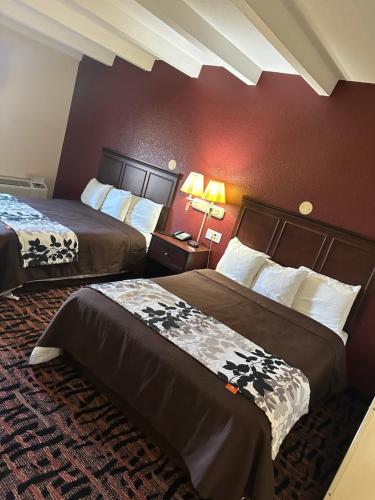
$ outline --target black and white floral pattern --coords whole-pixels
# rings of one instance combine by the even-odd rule
[[[16,232],[20,245],[20,250],[22,265],[23,268],[45,265],[57,264],[73,262],[78,260],[78,239],[75,233],[69,229],[39,212],[25,203],[21,202],[16,198],[7,194],[0,194],[0,219],[3,223]]]
[[[271,424],[272,434],[272,457],[275,458],[283,440],[299,418],[309,411],[310,388],[307,377],[297,368],[291,366],[281,359],[265,351],[254,343],[215,319],[205,314],[153,282],[148,280],[129,280],[93,285],[91,286],[122,306],[150,327],[196,359],[226,382],[235,387],[241,394],[255,403],[265,412]]]

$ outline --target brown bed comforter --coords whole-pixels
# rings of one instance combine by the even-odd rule
[[[99,211],[91,208],[78,201],[57,199],[51,200],[42,200],[24,199],[23,201],[37,210],[74,231],[78,237],[79,245],[78,261],[73,263],[40,266],[32,268],[22,268],[20,258],[18,237],[15,232],[7,228],[0,220],[0,292],[9,291],[29,281],[92,275],[114,274],[132,270],[140,265],[146,254],[146,240],[140,232],[130,226]]]
[[[37,344],[46,347],[61,347],[108,388],[136,410],[177,453],[183,460],[190,474],[192,482],[201,496],[221,500],[238,500],[245,494],[256,500],[271,499],[273,495],[273,469],[271,457],[271,430],[267,417],[255,404],[240,395],[234,395],[225,389],[225,383],[193,358],[153,331],[123,308],[93,289],[85,288],[73,294],[63,305]],[[317,403],[330,393],[340,390],[345,384],[345,348],[339,337],[325,327],[303,315],[255,293],[214,271],[204,270],[155,279],[158,284],[255,342],[266,350],[300,369],[309,379],[311,391],[310,405]]]

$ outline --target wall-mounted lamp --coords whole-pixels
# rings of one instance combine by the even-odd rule
[[[207,201],[211,202],[209,206],[207,211],[205,211],[199,232],[197,242],[200,240],[202,231],[204,227],[207,218],[210,219],[214,205],[214,203],[226,203],[225,190],[225,183],[213,180],[210,180],[203,194],[202,198]]]
[[[213,212],[215,216],[221,219],[224,215],[224,209],[213,204],[216,203],[225,203],[225,186],[223,182],[210,180],[205,190],[204,187],[204,177],[202,174],[194,172],[190,172],[183,184],[180,190],[188,195],[186,198],[185,213],[188,212],[190,205],[204,213],[203,219],[201,225],[198,236],[197,241],[192,240],[193,246],[198,246],[206,220],[210,218]],[[196,197],[194,200],[193,196]]]
[[[213,180],[210,180],[203,194],[202,198],[211,202],[212,203],[226,203],[225,192],[225,183]]]
[[[187,213],[191,204],[193,200],[193,196],[199,197],[199,198],[203,197],[204,193],[204,177],[202,174],[194,172],[190,172],[188,176],[179,190],[187,194],[188,194],[186,203],[185,208],[185,213]]]

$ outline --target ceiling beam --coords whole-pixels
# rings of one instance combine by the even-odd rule
[[[151,30],[139,21],[128,15],[126,12],[109,0],[106,3],[101,0],[70,0],[72,2],[108,25],[113,29],[113,27],[122,35],[139,45],[149,52],[154,54],[157,58],[161,59],[191,77],[198,77],[202,66],[198,61],[172,44],[167,40],[154,31]]]
[[[4,16],[1,12],[1,3],[0,6],[0,24],[26,37],[34,40],[40,43],[71,57],[80,61],[82,58],[82,53],[57,41],[38,32],[9,18]]]
[[[137,0],[137,2],[174,29],[176,31],[182,35],[194,40],[208,49],[219,58],[222,64],[225,68],[247,84],[252,85],[256,85],[261,73],[261,69],[250,59],[217,30],[206,21],[191,7],[181,0]]]
[[[293,0],[286,0],[271,2],[263,0],[231,0],[250,21],[268,40],[318,94],[324,96],[329,96],[342,75],[300,12]]]
[[[18,0],[22,3],[53,20],[63,26],[116,54],[120,57],[145,70],[151,71],[155,59],[151,54],[122,37],[113,33],[96,22],[90,19],[82,13],[78,11],[73,7],[57,0]]]
[[[190,55],[193,59],[197,60],[200,64],[215,65],[221,65],[221,60],[205,47],[182,35],[152,13],[135,0],[109,0],[114,4],[124,11],[130,16],[152,31],[156,32],[171,44],[175,46],[181,51]]]
[[[5,22],[11,22],[24,27],[28,30],[35,32],[59,44],[72,50],[88,56],[106,65],[111,66],[115,57],[114,53],[98,45],[70,30],[66,28],[37,12],[25,6],[20,4],[15,0],[0,0],[0,13]]]

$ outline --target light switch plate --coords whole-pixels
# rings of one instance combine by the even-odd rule
[[[222,233],[220,233],[209,228],[206,233],[206,239],[211,240],[216,243],[220,243],[222,235]]]

